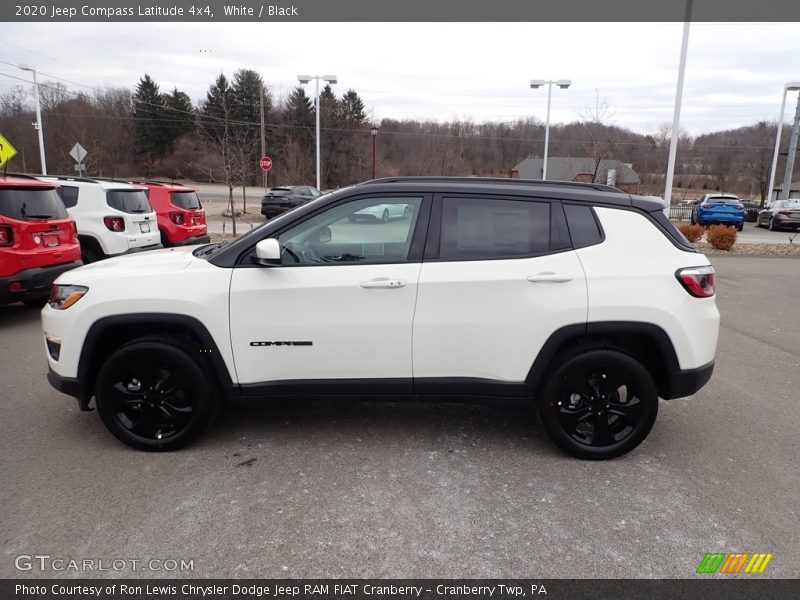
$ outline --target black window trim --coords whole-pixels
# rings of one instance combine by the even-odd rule
[[[399,191],[395,192],[370,192],[347,196],[325,205],[314,211],[303,215],[267,235],[261,235],[246,249],[242,251],[232,268],[299,268],[329,266],[337,266],[341,267],[350,266],[404,264],[421,263],[423,259],[423,249],[427,232],[431,209],[432,193],[415,193]],[[336,262],[330,263],[296,264],[266,267],[251,260],[255,253],[255,246],[264,239],[277,238],[288,230],[322,213],[339,206],[350,202],[372,198],[379,199],[418,197],[422,200],[412,236],[407,259],[400,261],[392,259],[383,261],[371,260],[367,262]]]
[[[542,196],[513,196],[496,193],[445,192],[435,194],[434,199],[428,238],[425,248],[424,262],[469,262],[509,260],[522,260],[557,254],[574,250],[570,241],[568,246],[553,249],[554,243],[552,227],[555,213],[556,219],[564,218],[563,209],[558,208],[561,204],[561,200]],[[442,207],[444,197],[451,198],[474,198],[492,201],[540,202],[550,204],[550,225],[549,250],[537,253],[522,255],[504,255],[488,257],[470,258],[441,258],[440,253],[442,222]]]
[[[584,203],[565,201],[562,201],[562,205],[569,205],[581,207],[588,207],[600,233],[600,240],[596,242],[588,244],[575,244],[572,238],[572,233],[569,229],[569,220],[566,216],[566,211],[564,211],[568,230],[570,235],[571,245],[573,249],[577,249],[590,247],[604,243],[606,239],[606,235],[602,225],[596,213],[594,205]]]

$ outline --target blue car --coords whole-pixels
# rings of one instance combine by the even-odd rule
[[[695,207],[691,219],[692,224],[699,224],[705,226],[719,224],[736,227],[740,231],[744,228],[746,210],[738,196],[723,194],[706,194],[700,202]]]

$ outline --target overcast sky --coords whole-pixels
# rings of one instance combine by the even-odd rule
[[[532,116],[545,120],[547,89],[532,90],[527,86],[531,78],[569,78],[574,82],[570,90],[553,89],[551,122],[572,122],[594,104],[597,89],[612,111],[610,122],[642,132],[654,132],[665,122],[671,123],[683,25],[679,23],[467,23],[369,23],[365,24],[259,23],[146,24],[142,23],[3,23],[0,38],[0,61],[31,64],[43,73],[42,79],[59,78],[91,87],[134,87],[144,72],[150,74],[165,92],[176,86],[197,102],[220,71],[230,76],[238,67],[258,70],[276,97],[285,96],[296,84],[297,74],[333,74],[339,77],[338,95],[352,87],[360,94],[372,118],[511,120]],[[693,134],[755,123],[759,120],[778,120],[783,83],[800,79],[800,24],[694,24],[691,28],[681,126]],[[7,76],[26,77],[30,75],[0,62],[0,92],[22,83]],[[795,99],[790,97],[786,120],[792,117]],[[68,82],[69,89],[87,89]]]

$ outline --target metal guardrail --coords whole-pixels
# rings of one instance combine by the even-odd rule
[[[671,205],[669,211],[669,219],[676,221],[691,221],[691,217],[693,209],[693,205]]]

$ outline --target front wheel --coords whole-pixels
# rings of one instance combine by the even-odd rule
[[[384,209],[383,214],[382,212],[381,222],[384,223],[388,223],[389,221],[389,211],[388,209]]]
[[[776,225],[775,227],[774,218],[772,217],[769,218],[768,226],[768,230],[771,231],[776,231],[777,229]]]
[[[596,349],[579,353],[567,358],[555,371],[546,384],[539,402],[539,413],[546,432],[559,447],[571,455],[584,459],[603,460],[618,457],[634,449],[647,437],[656,419],[658,407],[658,395],[655,384],[648,371],[636,360],[624,353],[609,349]]]
[[[212,418],[217,402],[215,387],[199,363],[198,350],[180,340],[167,338],[142,338],[128,343],[112,354],[100,369],[97,379],[95,395],[98,412],[106,427],[119,439],[128,445],[141,450],[164,451],[177,449],[187,444],[197,437]]]

